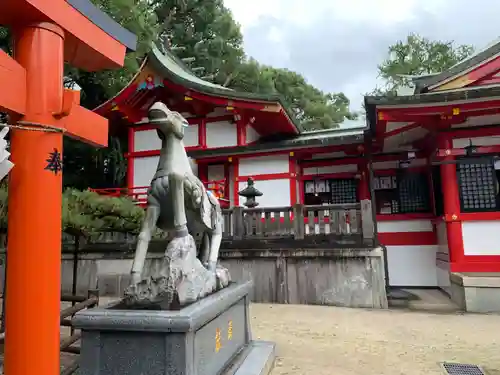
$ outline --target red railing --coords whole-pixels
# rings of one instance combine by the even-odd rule
[[[101,195],[113,197],[127,196],[136,201],[138,205],[145,207],[147,202],[147,192],[150,186],[140,186],[142,187],[124,188],[115,188],[93,189],[88,189]],[[225,208],[229,207],[229,200],[225,196],[225,180],[217,180],[215,181],[203,182],[206,188],[214,194],[220,201],[221,207]]]

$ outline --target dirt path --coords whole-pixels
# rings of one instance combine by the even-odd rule
[[[408,375],[443,375],[437,362],[446,361],[454,361],[482,365],[492,375],[500,375],[500,315],[472,315],[419,313],[400,310],[367,310],[317,306],[251,304],[253,338],[277,342],[278,359],[272,375]],[[66,366],[78,356],[62,354],[62,365]],[[66,336],[69,330],[64,328],[61,333]],[[103,304],[110,302],[103,299]]]
[[[426,375],[443,374],[437,363],[441,361],[454,361],[481,365],[493,375],[500,375],[500,316],[488,315],[458,315],[409,312],[399,310],[381,311],[314,306],[252,304],[251,309],[254,338],[275,341],[278,346],[278,359],[272,375],[293,375],[304,374],[327,375],[358,375],[377,374],[392,375]]]

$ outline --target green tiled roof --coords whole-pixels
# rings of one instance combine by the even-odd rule
[[[219,96],[234,100],[251,101],[256,102],[280,104],[286,113],[292,124],[301,132],[302,128],[285,103],[280,94],[260,94],[236,91],[211,82],[206,81],[198,77],[189,70],[172,52],[168,51],[162,53],[156,45],[153,45],[149,56],[149,60],[153,67],[166,78],[177,84],[187,88],[201,93]]]

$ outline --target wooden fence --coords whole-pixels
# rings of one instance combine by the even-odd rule
[[[271,237],[289,237],[297,239],[303,239],[309,236],[320,235],[355,236],[366,239],[373,239],[373,230],[371,206],[362,210],[360,202],[353,204],[340,204],[307,206],[298,204],[292,207],[250,208],[236,207],[228,209],[223,209],[224,223],[224,238],[233,239]]]

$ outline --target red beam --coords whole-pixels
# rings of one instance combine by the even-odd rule
[[[450,263],[450,271],[453,272],[500,272],[500,257],[492,261],[485,260],[481,262],[465,262],[467,261],[462,262]],[[465,256],[464,258],[469,258]]]
[[[466,150],[464,149],[450,149],[448,150],[440,149],[436,151],[436,156],[442,158],[449,156],[466,156]],[[500,145],[498,146],[477,146],[474,153],[478,155],[485,154],[500,153]]]
[[[478,102],[471,102],[449,103],[445,105],[440,105],[412,106],[393,108],[380,108],[377,112],[377,118],[380,120],[385,120],[385,116],[416,115],[430,115],[435,114],[442,115],[440,114],[449,115],[458,115],[462,112],[495,108],[500,108],[500,99],[495,99],[489,100],[485,99],[484,101]]]
[[[232,121],[234,117],[231,115],[221,115],[223,116],[203,117],[193,117],[187,118],[188,123],[192,125],[201,125],[203,121],[206,127],[207,124],[215,122]],[[147,124],[137,124],[131,125],[134,129],[134,131],[140,131],[155,130],[157,129],[157,125],[150,124],[146,123]]]
[[[453,128],[443,133],[453,138],[472,138],[481,137],[500,136],[500,126],[494,125],[496,126],[489,126],[473,128]]]
[[[378,233],[378,239],[380,243],[386,246],[416,246],[437,245],[437,238],[436,233],[432,231],[426,232],[394,232]]]
[[[0,91],[0,108],[7,111],[12,111],[18,114],[24,114],[26,109],[26,72],[24,68],[7,54],[0,49],[0,81],[2,85],[2,89]]]
[[[107,146],[108,144],[108,120],[93,112],[78,105],[75,105],[68,116],[60,120],[66,130],[66,134],[74,138],[98,147]]]
[[[348,179],[355,178],[358,174],[358,172],[339,172],[337,173],[325,173],[305,175],[300,176],[299,179],[301,181],[308,181],[312,180],[316,177],[319,177],[323,179]]]
[[[500,69],[500,58],[496,57],[494,60],[488,61],[478,67],[467,74],[467,77],[472,80],[476,81],[489,75],[497,73]]]
[[[470,85],[468,86],[481,86],[492,85],[496,85],[500,84],[500,77],[492,75],[491,77],[479,80],[474,82]]]
[[[300,164],[303,168],[319,167],[330,166],[342,165],[353,164],[357,164],[363,160],[365,159],[358,157],[355,158],[347,158],[331,159],[317,160],[313,160],[301,161]]]
[[[272,180],[287,179],[291,178],[291,174],[290,172],[286,172],[284,173],[265,174],[247,175],[240,175],[236,178],[235,179],[236,182],[240,182],[245,181],[250,178],[251,178],[255,181]]]
[[[126,159],[127,158],[138,158],[155,156],[159,156],[161,151],[162,150],[158,149],[156,150],[149,150],[139,151],[129,152],[125,154]],[[189,146],[184,148],[187,152],[196,150],[200,150],[203,149],[199,146]]]
[[[390,131],[388,131],[384,134],[383,135],[384,138],[386,138],[400,134],[404,132],[412,130],[419,127],[423,127],[420,122],[416,122]]]
[[[263,109],[272,102],[265,102],[267,103],[260,102],[246,101],[229,99],[226,97],[208,95],[189,90],[182,86],[174,83],[164,78],[163,82],[164,86],[170,88],[175,91],[190,98],[199,100],[204,102],[213,104],[217,106],[224,107],[234,107],[244,109],[248,109],[261,110]],[[228,95],[232,92],[228,90]]]

